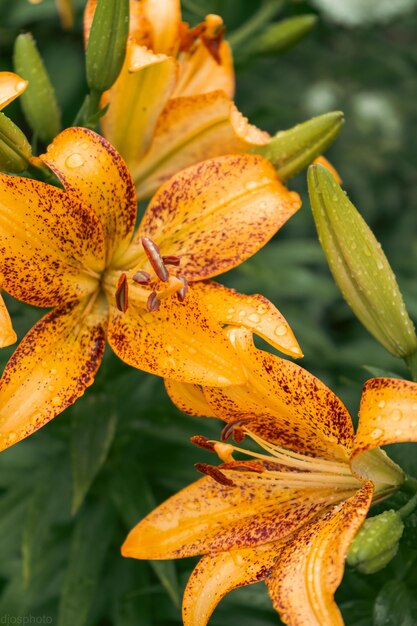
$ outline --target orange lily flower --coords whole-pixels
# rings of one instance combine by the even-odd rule
[[[213,316],[199,292],[211,287],[197,283],[234,267],[257,251],[301,205],[297,194],[289,191],[278,181],[274,169],[266,160],[254,155],[231,156],[210,160],[181,172],[165,184],[152,199],[135,235],[136,199],[131,175],[120,156],[106,140],[88,129],[70,128],[58,135],[41,159],[53,170],[62,183],[64,190],[31,179],[0,175],[0,273],[5,291],[28,304],[55,308],[32,328],[9,360],[0,383],[0,445],[2,449],[29,435],[74,402],[92,382],[103,356],[106,336],[115,353],[127,364],[158,375],[192,383],[222,385],[242,382],[246,378],[221,326],[229,319],[217,321],[222,312]],[[248,316],[247,325],[279,347],[282,340],[273,330],[286,324],[270,302],[224,290],[224,299]],[[290,350],[300,355],[298,345],[289,329],[285,337]],[[252,319],[254,306],[262,307],[263,322]]]
[[[373,379],[366,384],[363,392],[358,431],[355,437],[350,415],[340,400],[319,380],[299,366],[255,348],[250,333],[244,329],[230,329],[229,334],[248,377],[246,384],[219,389],[167,382],[167,388],[176,405],[190,414],[214,416],[226,420],[223,441],[233,434],[236,444],[208,441],[202,437],[193,438],[196,444],[218,453],[224,462],[221,466],[196,465],[206,476],[172,497],[151,513],[132,530],[122,548],[123,555],[143,559],[164,559],[204,555],[191,575],[184,594],[183,616],[184,626],[205,626],[218,602],[233,588],[265,580],[274,605],[284,623],[293,626],[341,626],[344,622],[332,597],[343,576],[344,561],[350,542],[365,519],[370,505],[392,493],[404,480],[403,472],[376,446],[417,438],[417,384],[399,380]],[[242,449],[239,444],[246,434],[260,447],[259,453]],[[250,455],[251,460],[234,460],[233,453]],[[405,422],[399,426],[401,416]]]
[[[102,105],[109,104],[108,111],[102,120],[102,133],[118,150],[128,165],[136,185],[139,198],[148,197],[171,175],[192,164],[220,155],[247,152],[253,147],[267,143],[271,137],[247,122],[233,104],[234,74],[230,48],[223,38],[224,29],[221,17],[209,14],[203,23],[191,29],[182,22],[179,0],[130,0],[130,34],[124,66],[115,84],[103,97]],[[96,0],[88,0],[85,12],[85,37],[87,41],[96,5]]]

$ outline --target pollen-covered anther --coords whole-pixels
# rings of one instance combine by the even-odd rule
[[[252,461],[244,462],[246,461],[240,461],[238,462],[233,462],[225,463],[221,465],[221,469],[225,469],[237,471],[251,471],[257,473],[261,473],[265,472],[265,468],[259,463],[255,463]]]
[[[145,271],[141,270],[137,272],[132,276],[133,281],[134,281],[139,284],[147,284],[151,281],[151,277],[149,273]]]
[[[150,313],[151,312],[157,311],[160,307],[161,302],[156,292],[154,291],[149,294],[149,296],[147,300],[147,309]]]
[[[201,448],[211,452],[215,452],[215,442],[210,441],[207,437],[199,435],[198,435],[191,437],[191,442],[195,445]]]
[[[160,251],[159,246],[148,237],[143,237],[141,241],[142,241],[142,245],[150,263],[158,278],[163,282],[167,282],[169,277],[169,273],[165,265],[162,257]]]
[[[227,424],[223,429],[221,433],[221,441],[227,441],[232,434],[237,443],[239,443],[244,439],[245,435],[244,431],[241,428],[241,426],[251,421],[253,418],[241,418]]]
[[[128,286],[126,274],[122,273],[119,278],[115,296],[116,305],[119,310],[123,312],[126,312],[128,308]]]
[[[195,464],[195,469],[199,472],[208,476],[212,478],[217,482],[223,485],[228,486],[235,486],[235,483],[224,474],[215,466],[210,465],[202,463]]]
[[[174,255],[164,255],[163,254],[162,259],[165,265],[179,266],[181,261],[181,257]]]
[[[178,290],[177,293],[177,298],[182,302],[184,301],[189,287],[187,279],[183,276],[178,276],[179,280],[183,283],[183,287]]]

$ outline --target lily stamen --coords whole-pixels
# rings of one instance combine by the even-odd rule
[[[235,486],[235,483],[225,475],[215,466],[210,465],[202,463],[198,463],[193,467],[199,472],[211,477],[220,484],[227,486]]]
[[[120,276],[118,283],[117,288],[115,295],[116,305],[119,310],[123,312],[126,312],[128,308],[128,286],[126,274],[122,273]]]
[[[167,283],[169,277],[169,273],[164,263],[162,256],[161,257],[159,246],[148,237],[142,237],[141,242],[146,255],[155,273],[160,280]]]
[[[140,270],[133,275],[132,278],[136,283],[141,284],[147,284],[151,281],[151,277],[149,273],[142,270]]]

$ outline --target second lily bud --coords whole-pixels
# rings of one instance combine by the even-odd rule
[[[319,165],[314,165],[309,168],[308,182],[311,204],[321,245],[325,253],[329,266],[342,293],[352,310],[366,328],[388,351],[396,356],[406,359],[417,351],[417,339],[412,321],[410,319],[394,274],[385,255],[372,232],[332,175],[326,168]]]

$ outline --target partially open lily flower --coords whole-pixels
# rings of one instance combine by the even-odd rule
[[[223,37],[224,29],[221,17],[209,14],[203,23],[191,29],[181,21],[180,0],[130,0],[130,34],[125,63],[120,75],[113,87],[103,96],[102,104],[110,106],[102,121],[102,133],[118,150],[128,165],[136,185],[139,198],[148,197],[168,178],[176,172],[190,165],[219,155],[246,152],[269,141],[269,135],[249,124],[236,108],[231,100],[234,92],[234,72],[230,48]],[[85,12],[85,37],[87,41],[96,5],[96,0],[88,0]]]
[[[218,389],[167,382],[168,391],[176,404],[190,414],[215,416],[227,421],[222,441],[209,441],[202,437],[194,437],[195,443],[218,454],[224,463],[218,466],[199,464],[197,469],[207,475],[168,500],[151,513],[132,530],[122,548],[123,556],[145,559],[164,559],[204,555],[191,575],[184,594],[183,615],[184,626],[205,626],[221,598],[234,588],[265,580],[274,605],[284,623],[293,626],[340,626],[344,623],[332,596],[342,579],[345,557],[350,543],[366,517],[370,505],[391,494],[404,480],[403,472],[376,446],[408,439],[417,440],[417,384],[399,380],[377,379],[368,382],[363,391],[358,431],[355,437],[350,415],[340,400],[318,379],[295,364],[254,348],[251,334],[246,329],[229,329],[229,335],[247,375],[246,384]],[[245,449],[242,440],[249,436],[258,446]]]
[[[63,185],[63,190],[38,181],[0,174],[0,273],[3,289],[23,302],[42,307],[56,307],[32,328],[9,360],[0,383],[0,445],[3,449],[33,432],[74,402],[92,382],[103,356],[106,336],[115,353],[125,362],[139,369],[179,381],[213,386],[242,383],[246,377],[223,329],[225,310],[213,315],[200,292],[210,288],[198,282],[234,267],[256,252],[300,206],[298,194],[289,191],[278,181],[273,167],[259,156],[231,156],[210,160],[181,172],[165,184],[151,200],[136,234],[134,230],[137,210],[134,186],[128,169],[115,149],[102,137],[87,129],[69,128],[57,136],[41,160],[53,170]],[[287,329],[287,324],[269,301],[241,295],[225,289],[225,302],[248,315],[247,327],[300,356],[299,346],[288,329],[283,340],[273,332],[278,325]],[[262,307],[263,322],[254,320],[253,306]]]

